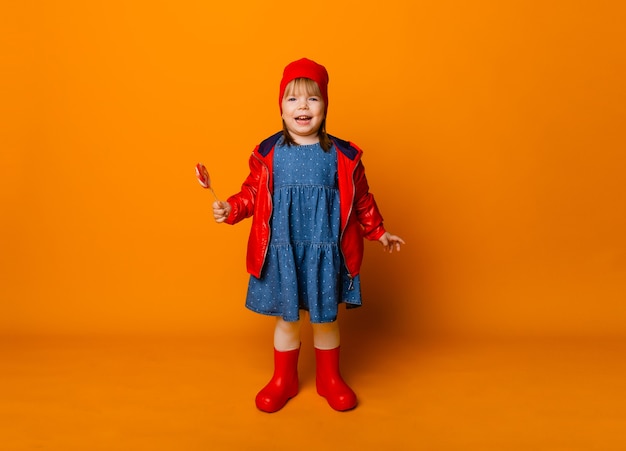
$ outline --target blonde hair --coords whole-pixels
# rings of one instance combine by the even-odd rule
[[[297,92],[302,91],[306,92],[310,96],[316,96],[321,98],[321,92],[316,82],[308,78],[296,78],[286,85],[283,98],[293,95]],[[329,152],[332,146],[332,142],[326,131],[326,117],[324,117],[318,131],[318,134],[320,145],[325,152]],[[288,131],[285,123],[283,119],[283,136],[284,142],[288,145],[298,145]]]

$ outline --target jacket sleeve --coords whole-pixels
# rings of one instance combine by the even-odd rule
[[[252,216],[254,212],[254,208],[259,186],[261,174],[261,162],[253,155],[251,155],[249,161],[250,172],[241,187],[241,191],[231,196],[227,200],[231,206],[231,212],[225,222],[229,224],[235,224],[246,218]]]
[[[369,192],[369,188],[363,164],[360,160],[355,169],[354,177],[355,189],[355,198],[354,205],[356,216],[363,229],[363,233],[364,237],[370,240],[378,240],[385,232],[383,224],[383,218],[374,199],[373,194]]]

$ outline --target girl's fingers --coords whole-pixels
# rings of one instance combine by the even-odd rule
[[[216,222],[220,223],[225,221],[229,215],[230,211],[229,210],[229,206],[227,202],[219,201],[215,201],[212,206],[213,206],[213,215]]]
[[[401,244],[405,244],[404,240],[403,240],[399,237],[394,235],[390,235],[388,238],[388,245],[387,247],[390,253],[392,252],[394,247],[398,253],[401,249]]]

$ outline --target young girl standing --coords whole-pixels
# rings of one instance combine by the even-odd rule
[[[387,232],[383,226],[383,219],[369,190],[361,160],[362,151],[355,145],[328,135],[325,128],[328,105],[328,74],[324,66],[305,58],[286,65],[280,85],[279,102],[284,129],[260,143],[254,150],[249,160],[250,172],[240,191],[223,202],[217,201],[212,204],[215,221],[234,224],[248,217],[253,216],[247,252],[247,270],[251,274],[245,306],[256,312],[277,317],[274,335],[274,373],[272,379],[256,396],[256,407],[265,412],[278,412],[298,391],[297,365],[300,347],[301,311],[307,311],[312,325],[316,360],[316,384],[318,393],[336,410],[343,411],[356,407],[356,395],[341,377],[339,369],[340,336],[337,320],[338,304],[345,303],[348,308],[361,306],[359,271],[363,254],[363,236],[371,240],[378,240],[387,251],[399,250],[403,239]]]

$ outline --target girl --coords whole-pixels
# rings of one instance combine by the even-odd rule
[[[340,412],[356,407],[356,395],[341,377],[339,369],[339,329],[337,321],[338,304],[343,302],[349,307],[361,306],[359,271],[363,253],[363,237],[380,242],[387,251],[400,250],[402,239],[385,231],[382,217],[368,188],[361,157],[362,151],[353,144],[328,135],[325,129],[328,104],[327,86],[329,79],[326,68],[306,58],[291,63],[285,68],[280,85],[279,98],[283,130],[262,142],[255,148],[249,161],[250,173],[244,182],[241,191],[222,202],[213,202],[214,219],[219,223],[235,224],[245,218],[253,216],[247,252],[247,270],[251,274],[245,306],[256,312],[277,317],[274,335],[274,373],[272,379],[256,396],[256,407],[265,412],[278,412],[298,391],[297,365],[300,346],[300,311],[307,311],[312,325],[316,360],[316,384],[318,393],[327,399],[330,406]]]

